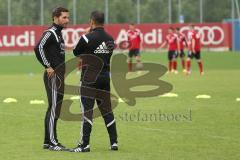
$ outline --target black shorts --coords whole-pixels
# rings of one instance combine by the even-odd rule
[[[134,56],[136,57],[137,56],[140,54],[140,49],[131,49],[133,50],[129,50],[128,56],[131,58]]]
[[[201,57],[200,51],[195,52],[197,53],[193,53],[190,51],[188,52],[188,56],[191,60],[192,59],[194,58],[198,60],[202,58]]]
[[[177,52],[177,51],[170,50],[169,52],[168,50],[168,60],[173,60],[171,59],[176,58],[178,53]]]
[[[178,53],[176,56],[177,59],[179,55],[180,56],[180,58],[184,58],[185,56],[184,50],[182,50],[181,49],[180,54]]]
[[[185,56],[184,50],[181,50],[180,53],[180,58],[184,58]]]

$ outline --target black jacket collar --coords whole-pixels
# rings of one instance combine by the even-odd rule
[[[92,31],[103,30],[104,30],[104,27],[97,27],[92,30]]]
[[[53,24],[53,26],[57,29],[55,30],[60,31],[64,28],[63,27],[54,23]]]

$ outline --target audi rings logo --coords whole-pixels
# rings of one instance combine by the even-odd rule
[[[65,45],[67,48],[71,48],[75,46],[81,36],[85,31],[85,29],[83,28],[67,28],[62,31],[64,42],[65,40]]]
[[[220,45],[224,40],[225,36],[224,32],[222,28],[218,26],[205,26],[199,27],[201,26],[196,26],[195,28],[201,36],[201,43],[204,45]],[[186,34],[189,29],[189,27],[187,26],[185,26],[181,28],[181,32]]]

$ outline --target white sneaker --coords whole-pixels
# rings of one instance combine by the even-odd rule
[[[110,151],[111,150],[117,151],[118,149],[118,144],[117,143],[113,143],[110,147]]]

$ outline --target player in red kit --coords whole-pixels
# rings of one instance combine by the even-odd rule
[[[138,66],[143,66],[141,62],[140,49],[142,48],[141,31],[138,29],[136,29],[134,24],[132,23],[130,24],[129,25],[129,30],[127,32],[128,42],[130,42],[129,52],[128,57],[128,70],[131,71],[132,71],[132,57],[134,56],[136,60]]]
[[[168,73],[170,72],[174,72],[176,74],[178,73],[176,69],[177,69],[177,63],[176,59],[179,49],[179,44],[178,37],[174,32],[174,28],[170,27],[168,30],[168,33],[165,40],[160,47],[161,48],[163,48],[167,43],[168,45],[168,58],[169,62],[168,69]]]
[[[178,56],[180,56],[181,60],[182,69],[184,73],[186,72],[185,63],[185,58],[184,47],[187,46],[188,46],[186,36],[180,32],[180,28],[178,28],[180,27],[176,28],[176,33],[178,37],[179,43],[180,53],[179,51]]]
[[[201,57],[201,53],[200,55],[201,49],[201,45],[200,38],[201,40],[201,35],[195,30],[193,25],[191,25],[190,28],[188,35],[189,37],[189,51],[187,61],[187,74],[189,75],[191,72],[191,59],[195,58],[197,61],[199,68],[200,74],[202,75],[204,74],[203,69],[203,67]]]

